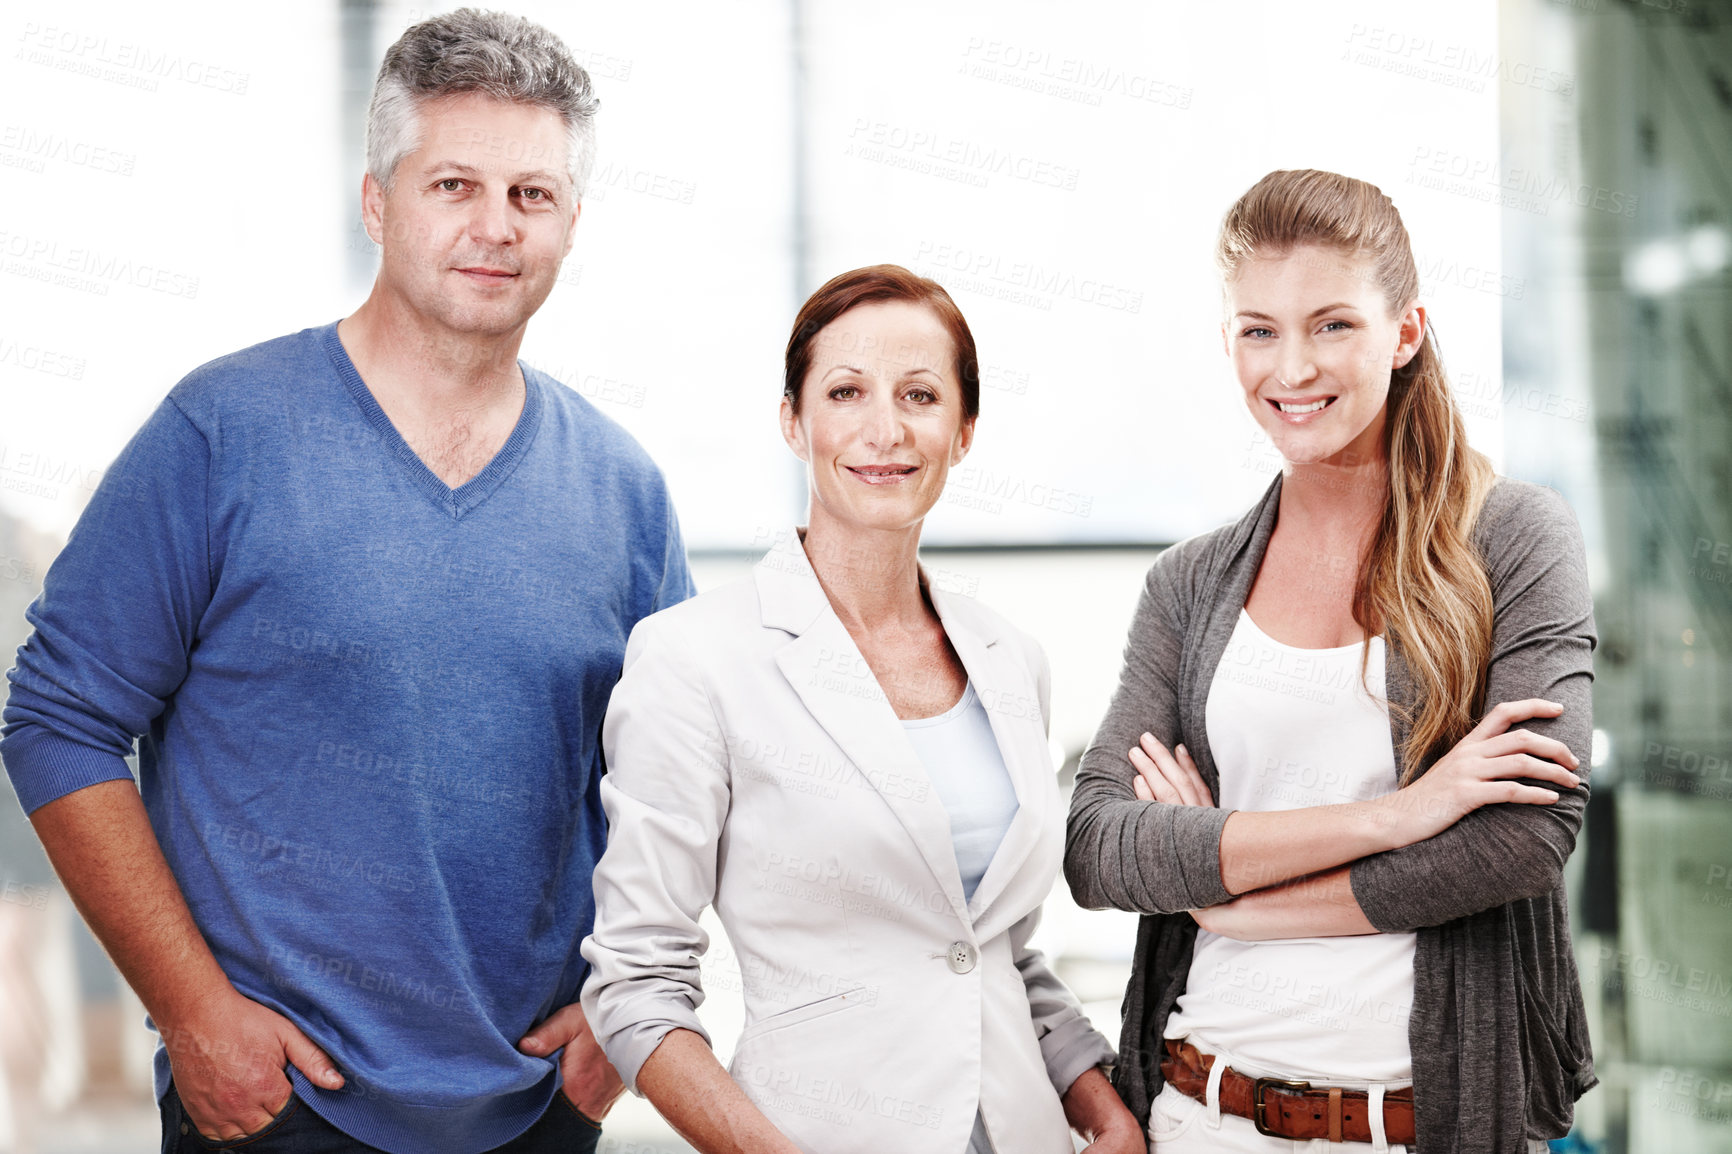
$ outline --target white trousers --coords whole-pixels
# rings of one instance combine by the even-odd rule
[[[1214,1154],[1219,1151],[1234,1154],[1362,1154],[1408,1154],[1404,1144],[1352,1143],[1331,1144],[1327,1139],[1294,1140],[1261,1135],[1250,1119],[1214,1109],[1166,1084],[1152,1105],[1148,1131],[1151,1152],[1162,1154]],[[1213,1105],[1218,1088],[1212,1080],[1209,1089]]]

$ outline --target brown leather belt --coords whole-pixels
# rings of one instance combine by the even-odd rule
[[[1223,1072],[1219,1087],[1220,1109],[1252,1120],[1261,1134],[1296,1140],[1324,1138],[1332,1142],[1372,1142],[1368,1092],[1313,1086],[1306,1082],[1250,1077],[1227,1067]],[[1182,1093],[1206,1104],[1206,1087],[1215,1056],[1203,1054],[1187,1042],[1167,1038],[1160,1071],[1164,1080]],[[1416,1137],[1411,1086],[1388,1092],[1383,1103],[1385,1137],[1388,1142],[1411,1145]]]

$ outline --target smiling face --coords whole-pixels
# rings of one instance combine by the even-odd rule
[[[1245,260],[1226,284],[1225,344],[1252,415],[1289,464],[1357,465],[1384,455],[1383,428],[1392,371],[1406,364],[1418,349],[1424,334],[1424,308],[1414,303],[1398,314],[1390,309],[1368,260],[1327,247],[1303,244],[1287,252]]]
[[[377,291],[416,317],[424,327],[480,336],[504,336],[523,327],[553,289],[560,263],[571,247],[578,210],[567,168],[568,134],[558,114],[548,108],[500,101],[481,94],[469,93],[422,102],[417,111],[422,144],[398,163],[388,192],[368,175],[363,185],[363,214],[369,235],[383,248]]]
[[[888,301],[858,305],[830,322],[812,340],[810,365],[801,384],[799,412],[784,398],[780,415],[784,439],[810,470],[812,525],[830,521],[853,529],[902,530],[919,524],[941,495],[949,468],[963,460],[972,441],[974,421],[966,417],[953,340],[931,308],[908,302]]]

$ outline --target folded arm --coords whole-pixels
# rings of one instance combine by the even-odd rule
[[[1444,923],[1507,903],[1551,893],[1560,883],[1586,808],[1592,728],[1592,653],[1597,639],[1583,543],[1574,515],[1562,498],[1549,489],[1521,485],[1496,528],[1495,538],[1481,540],[1496,605],[1486,701],[1498,702],[1540,696],[1563,706],[1555,716],[1532,718],[1522,728],[1566,747],[1580,785],[1560,789],[1554,805],[1500,804],[1482,806],[1430,839],[1356,861],[1351,869],[1352,892],[1371,923],[1383,932],[1401,932]]]
[[[1080,902],[1158,913],[1223,907],[1196,920],[1237,937],[1315,936],[1412,930],[1547,892],[1558,884],[1585,808],[1591,713],[1592,608],[1579,532],[1566,505],[1548,490],[1530,490],[1494,525],[1496,546],[1482,542],[1497,608],[1486,700],[1497,703],[1478,728],[1408,787],[1374,801],[1289,811],[1220,813],[1190,758],[1167,748],[1177,729],[1175,688],[1163,670],[1177,670],[1177,603],[1156,565],[1134,624],[1120,691],[1079,776],[1066,869]],[[1139,715],[1154,722],[1132,735],[1126,721]],[[1184,814],[1214,814],[1213,827]],[[1113,765],[1113,746],[1124,745],[1126,754]],[[1211,864],[1218,872],[1218,888],[1208,885]]]
[[[1146,731],[1170,746],[1179,737],[1179,688],[1177,684],[1183,641],[1181,603],[1172,583],[1185,564],[1189,542],[1165,551],[1151,568],[1129,632],[1120,683],[1094,739],[1081,761],[1068,817],[1065,874],[1077,903],[1090,909],[1115,908],[1144,914],[1173,913],[1216,904],[1232,898],[1221,878],[1220,839],[1228,815],[1212,807],[1154,803],[1139,799],[1132,782],[1137,775],[1126,755]]]

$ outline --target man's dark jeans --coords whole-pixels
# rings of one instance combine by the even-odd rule
[[[203,1139],[188,1119],[172,1082],[160,1105],[163,1138],[161,1154],[206,1154],[211,1151],[241,1151],[247,1154],[377,1154],[377,1148],[362,1143],[339,1131],[294,1097],[268,1126],[248,1137],[221,1142]],[[490,1154],[594,1154],[601,1134],[600,1126],[578,1112],[562,1091],[556,1094],[543,1116],[523,1134],[498,1148]]]

